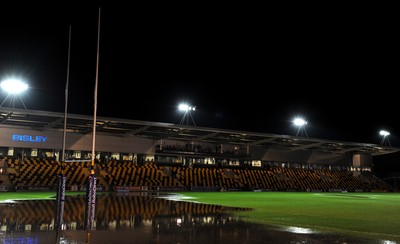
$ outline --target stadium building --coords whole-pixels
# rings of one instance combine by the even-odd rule
[[[337,141],[314,138],[220,129],[177,124],[121,119],[104,117],[96,117],[95,158],[101,185],[107,190],[114,186],[157,187],[193,187],[233,189],[257,188],[275,190],[309,190],[313,188],[302,183],[302,177],[316,177],[316,181],[323,181],[315,190],[347,189],[339,184],[329,185],[337,176],[331,172],[346,172],[346,176],[359,177],[363,175],[373,176],[372,165],[374,156],[399,152],[399,148],[372,144]],[[2,173],[1,178],[3,189],[21,186],[51,187],[62,169],[80,171],[81,177],[73,182],[74,186],[84,185],[84,176],[88,174],[87,168],[92,157],[93,135],[93,116],[68,114],[65,121],[64,113],[0,107],[0,153]],[[153,165],[145,175],[137,173],[141,180],[137,180],[133,171],[150,164]],[[252,172],[247,179],[240,176],[246,169]],[[54,177],[55,180],[44,180],[45,171],[39,167],[47,168],[47,178]],[[353,186],[351,190],[366,190],[359,186]],[[65,154],[65,162],[61,164],[63,150]]]

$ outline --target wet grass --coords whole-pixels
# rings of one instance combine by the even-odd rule
[[[231,214],[238,214],[246,220],[250,222],[265,224],[276,226],[301,227],[331,233],[336,233],[350,235],[358,237],[363,237],[400,242],[400,193],[334,193],[280,192],[185,192],[178,194],[187,198],[186,200],[204,203],[234,207],[250,208],[254,211],[235,212]],[[0,192],[0,202],[10,200],[56,199],[56,192]],[[85,194],[85,192],[66,192],[66,195],[76,195]]]
[[[186,197],[191,197],[193,201],[210,204],[214,204],[226,206],[251,208],[255,211],[243,212],[237,213],[249,221],[253,222],[273,225],[301,227],[334,233],[340,233],[357,236],[376,238],[400,242],[400,194],[396,193],[308,193],[304,192],[300,193],[294,192],[186,192],[182,194]]]
[[[12,200],[26,200],[45,199],[55,199],[58,193],[54,192],[0,192],[0,202]],[[65,195],[71,195],[84,194],[86,193],[80,192],[66,192]]]

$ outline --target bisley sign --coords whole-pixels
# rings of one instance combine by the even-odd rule
[[[28,135],[16,134],[12,134],[12,141],[17,141],[30,142],[45,143],[47,141],[48,137],[46,136],[36,136]]]

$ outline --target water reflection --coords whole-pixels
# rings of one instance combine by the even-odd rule
[[[286,231],[294,233],[302,234],[306,234],[317,233],[317,232],[311,229],[307,228],[295,227],[292,226],[288,227],[284,227],[283,229]]]
[[[316,243],[382,243],[377,241],[355,239],[329,234],[316,233],[308,229],[291,227],[284,230],[245,222],[239,218],[234,216],[232,212],[245,211],[252,211],[248,208],[238,208],[201,204],[192,202],[178,201],[156,195],[124,194],[105,194],[96,196],[96,204],[94,226],[93,231],[85,232],[85,216],[86,196],[65,196],[63,223],[58,231],[55,218],[56,200],[35,200],[10,202],[0,204],[0,216],[1,220],[0,241],[4,243],[92,243],[178,243]]]
[[[168,229],[189,225],[210,225],[230,222],[237,219],[227,215],[233,211],[248,211],[251,209],[225,207],[223,206],[199,204],[190,202],[177,201],[173,201],[155,196],[136,194],[106,194],[97,196],[94,225],[95,231],[123,231],[151,227],[157,232],[165,228]],[[17,201],[0,204],[1,214],[0,213],[2,237],[7,236],[17,236],[22,239],[21,234],[36,232],[48,232],[56,229],[57,225],[54,210],[58,205],[57,201],[51,200],[31,200],[27,201]],[[82,195],[80,196],[69,196],[65,197],[63,222],[60,228],[63,232],[85,230],[85,215],[86,197]],[[57,231],[55,240],[59,236],[59,240],[63,240],[64,236]],[[30,236],[29,243],[37,243]]]

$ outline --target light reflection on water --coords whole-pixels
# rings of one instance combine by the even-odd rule
[[[292,227],[283,227],[283,231],[284,230],[288,232],[300,234],[308,234],[317,233],[317,231],[311,230],[313,229],[299,227],[295,227],[291,226]]]
[[[398,243],[393,241],[387,240],[383,240],[382,239],[381,244],[396,244]]]
[[[94,230],[89,233],[84,229],[86,196],[66,196],[62,230],[55,232],[54,223],[56,204],[56,200],[35,200],[0,203],[0,243],[54,243],[73,244],[88,243],[92,244],[115,243],[227,243],[233,244],[238,243],[363,243],[396,244],[396,242],[385,240],[362,240],[331,234],[321,233],[307,228],[291,227],[275,228],[258,224],[247,223],[233,214],[240,211],[252,211],[248,208],[236,208],[182,201],[178,196],[126,194],[111,194],[97,195],[96,200]]]

